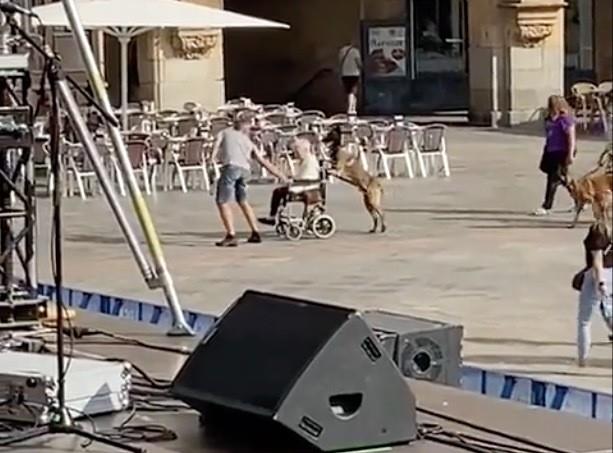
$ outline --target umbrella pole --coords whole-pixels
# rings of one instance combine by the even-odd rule
[[[118,126],[107,122],[108,133],[113,144],[120,167],[129,191],[134,209],[147,243],[155,268],[155,276],[146,279],[149,288],[163,288],[172,317],[172,326],[168,335],[194,335],[186,321],[180,305],[173,281],[167,266],[159,238],[149,210],[143,196],[132,168],[128,153]],[[91,84],[94,95],[98,100],[107,115],[113,117],[113,110],[92,50],[90,46],[83,26],[79,18],[74,0],[62,0],[65,12]]]
[[[124,131],[128,131],[128,94],[129,90],[128,81],[128,56],[129,44],[132,38],[128,35],[120,35],[118,39],[120,46],[120,57],[121,79],[121,114],[122,126]]]

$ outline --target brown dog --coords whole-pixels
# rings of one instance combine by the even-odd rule
[[[578,221],[581,213],[586,205],[590,204],[594,207],[594,212],[603,212],[607,209],[608,201],[613,191],[613,177],[610,173],[601,170],[599,171],[593,171],[582,177],[577,180],[571,179],[567,184],[568,190],[575,203],[575,217],[570,227],[574,228]]]
[[[359,158],[359,153],[349,145],[342,146],[342,132],[339,126],[335,126],[329,134],[324,138],[324,143],[328,145],[329,151],[329,156],[333,167],[331,174],[341,180],[357,188],[363,195],[363,202],[367,212],[371,215],[373,222],[373,227],[369,232],[376,233],[379,228],[382,233],[387,229],[384,213],[382,206],[383,188],[378,178],[368,173],[363,167]]]

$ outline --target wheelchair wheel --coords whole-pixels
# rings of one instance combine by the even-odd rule
[[[280,222],[276,224],[275,229],[276,233],[280,236],[285,236],[286,234],[287,225],[283,222]]]
[[[294,223],[290,223],[292,224],[287,225],[285,229],[285,236],[288,240],[293,241],[298,241],[302,238],[304,230],[302,226],[300,224]]]
[[[328,239],[334,235],[336,231],[336,225],[334,220],[331,216],[327,215],[320,215],[314,219],[311,228],[314,235],[319,239]]]

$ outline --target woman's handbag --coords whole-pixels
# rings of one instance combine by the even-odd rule
[[[589,267],[585,267],[574,275],[571,282],[571,287],[577,291],[581,291],[585,277],[585,273],[591,269]],[[603,251],[603,262],[610,258],[608,255],[612,253],[613,249],[610,243],[606,250]]]
[[[589,270],[591,268],[584,268],[575,274],[572,279],[571,285],[573,289],[577,291],[581,291],[585,277],[585,272]]]

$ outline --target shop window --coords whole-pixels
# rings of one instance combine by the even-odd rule
[[[592,71],[594,67],[593,42],[594,37],[593,30],[593,0],[568,0],[568,4],[565,13],[565,65],[567,69],[582,72]]]

